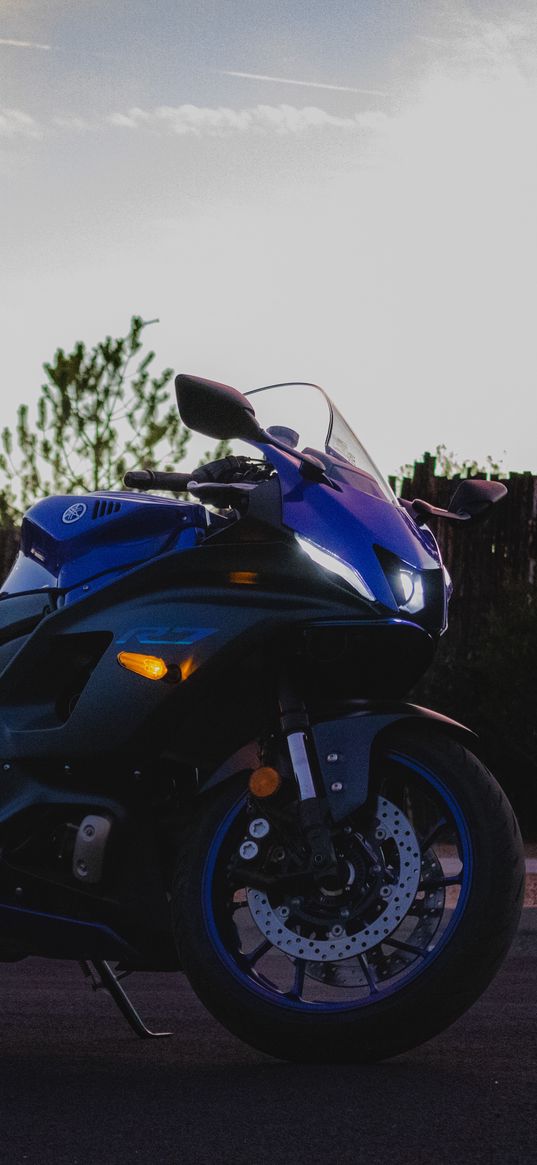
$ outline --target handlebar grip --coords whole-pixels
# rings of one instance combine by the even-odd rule
[[[138,471],[128,471],[124,477],[124,483],[127,488],[133,488],[141,490],[162,489],[177,492],[185,490],[192,477],[192,473],[160,472],[147,469]]]

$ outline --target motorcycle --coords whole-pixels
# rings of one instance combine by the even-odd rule
[[[140,1018],[121,981],[131,972],[181,970],[212,1015],[242,1040],[276,1057],[302,1061],[366,1062],[392,1056],[435,1036],[475,1001],[498,969],[517,927],[523,895],[524,861],[518,828],[507,799],[482,762],[475,734],[453,720],[404,699],[432,661],[436,644],[446,629],[450,582],[427,519],[466,524],[484,515],[506,492],[501,482],[462,481],[445,511],[422,500],[399,501],[324,390],[309,384],[274,385],[243,395],[231,387],[183,374],[176,378],[178,408],[185,426],[208,437],[240,442],[234,453],[185,474],[139,470],[126,474],[124,491],[46,498],[35,503],[23,519],[20,550],[0,597],[0,960],[18,960],[30,955],[76,960],[95,987],[104,986],[140,1037],[155,1036]]]

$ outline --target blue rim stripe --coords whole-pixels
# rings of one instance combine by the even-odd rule
[[[352,1011],[374,1006],[402,989],[427,970],[450,940],[464,912],[473,880],[473,853],[466,821],[454,797],[441,780],[413,758],[395,751],[388,753],[386,759],[401,763],[420,776],[441,795],[453,818],[462,848],[463,879],[457,904],[450,920],[434,950],[393,987],[379,988],[374,997],[370,996],[351,1004],[347,1002],[319,1003],[292,999],[276,990],[267,990],[260,980],[255,982],[243,972],[224,945],[214,915],[212,896],[213,879],[221,843],[244,804],[244,796],[238,800],[220,824],[207,858],[202,878],[202,905],[205,924],[219,958],[242,987],[273,1005],[300,1012],[321,1013]]]

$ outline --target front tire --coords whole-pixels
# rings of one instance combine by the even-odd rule
[[[263,908],[253,910],[261,896],[227,884],[231,859],[245,834],[248,797],[243,781],[231,782],[215,792],[183,836],[173,894],[175,934],[184,968],[195,993],[219,1021],[248,1044],[279,1058],[310,1062],[365,1062],[390,1057],[424,1042],[448,1026],[476,1000],[496,973],[508,950],[518,923],[523,900],[524,858],[517,823],[504,793],[484,766],[458,742],[435,734],[401,727],[377,759],[373,781],[389,825],[383,832],[380,808],[370,838],[362,836],[355,821],[345,827],[348,843],[363,846],[364,861],[348,861],[368,888],[367,854],[376,846],[375,871],[383,861],[390,895],[404,887],[410,902],[384,911],[388,891],[382,886],[376,907],[373,894],[360,891],[384,924],[379,933],[357,907],[345,911],[352,921],[337,924],[293,922],[288,907],[276,906],[277,890],[263,892]],[[405,881],[405,850],[396,836],[406,825],[410,870]],[[326,914],[337,894],[322,887],[322,908]],[[342,902],[351,906],[359,891],[356,877]],[[286,921],[275,930],[273,920],[281,920],[287,910]],[[337,900],[338,920],[346,913]],[[347,941],[343,947],[337,933],[342,931]]]

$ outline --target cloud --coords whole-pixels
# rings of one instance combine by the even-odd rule
[[[10,137],[21,136],[33,138],[38,138],[42,136],[42,131],[33,117],[19,110],[7,108],[0,109],[0,137]]]
[[[511,18],[501,21],[487,20],[465,13],[460,15],[453,21],[449,36],[429,36],[417,34],[415,39],[431,50],[431,62],[437,70],[443,69],[446,75],[461,77],[471,71],[473,76],[499,80],[522,74],[534,74],[536,65],[537,14],[528,12],[517,13],[514,9]]]
[[[280,135],[294,135],[327,128],[349,131],[378,128],[385,119],[385,115],[375,111],[355,114],[349,117],[340,117],[313,106],[299,108],[284,104],[276,106],[260,105],[245,109],[234,109],[226,107],[211,108],[185,104],[177,107],[164,106],[148,111],[135,107],[125,113],[114,113],[108,119],[109,123],[119,128],[138,129],[143,128],[169,134],[219,137],[250,132],[269,133]]]
[[[35,42],[24,41],[8,38],[0,38],[0,45],[12,47],[36,49],[44,51],[50,51],[52,46],[48,44],[44,44]]]
[[[532,21],[512,19],[502,22],[486,21],[475,18],[466,17],[463,22],[463,34],[454,39],[453,54],[462,64],[485,65],[492,73],[502,75],[508,67],[518,69],[523,63],[527,49],[535,61],[535,16]]]
[[[358,88],[347,86],[295,79],[289,79],[265,75],[261,75],[244,72],[228,70],[220,70],[220,75],[225,76],[255,80],[266,82],[327,90],[382,97],[389,97],[386,92],[373,89]]]
[[[93,130],[97,128],[95,124],[83,118],[73,115],[60,115],[53,118],[53,125],[61,129],[83,132]]]

